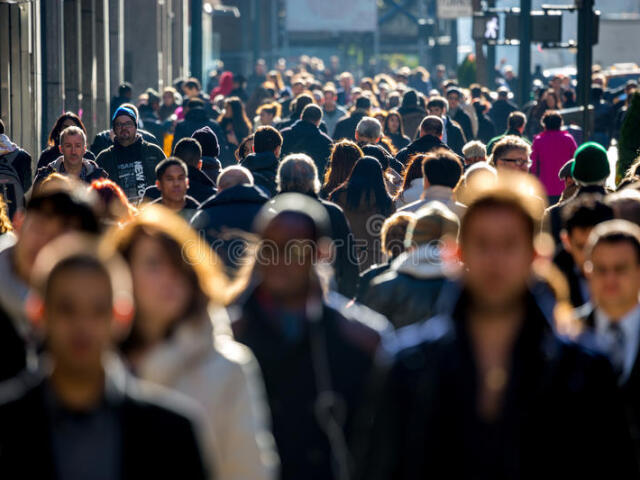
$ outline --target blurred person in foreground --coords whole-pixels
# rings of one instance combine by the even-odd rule
[[[277,456],[267,424],[267,412],[262,381],[256,361],[249,350],[233,341],[228,322],[219,310],[225,305],[228,282],[221,268],[220,260],[186,223],[161,206],[149,206],[122,229],[113,230],[105,242],[105,246],[122,254],[132,271],[136,312],[131,333],[119,347],[135,374],[144,379],[176,390],[194,399],[205,409],[208,425],[213,436],[211,444],[207,446],[207,453],[212,462],[216,480],[273,479],[277,465]]]
[[[74,479],[177,478],[204,479],[208,477],[201,450],[203,437],[199,429],[201,418],[197,407],[186,399],[134,380],[111,351],[112,345],[127,329],[133,314],[131,275],[121,258],[98,254],[97,239],[70,234],[56,239],[43,249],[36,260],[31,279],[34,289],[29,301],[30,316],[45,337],[45,357],[38,372],[26,372],[3,384],[0,390],[0,472],[3,478],[55,478]]]
[[[447,478],[540,478],[552,474],[558,478],[637,478],[638,472],[612,368],[606,359],[558,336],[552,327],[556,318],[549,318],[542,298],[532,293],[534,273],[546,261],[536,262],[535,242],[544,208],[527,191],[543,197],[542,187],[529,175],[504,172],[494,183],[475,176],[467,201],[468,209],[461,222],[458,254],[465,267],[461,273],[460,293],[451,308],[431,319],[398,332],[400,348],[386,383],[384,399],[379,407],[372,444],[362,464],[362,479]]]
[[[5,380],[14,376],[26,367],[33,369],[37,366],[37,350],[40,345],[40,339],[28,320],[25,305],[29,289],[29,282],[36,257],[42,248],[53,239],[66,232],[75,230],[95,234],[100,230],[92,198],[84,188],[76,185],[75,188],[67,189],[53,188],[35,195],[30,200],[24,213],[19,213],[14,223],[17,239],[14,244],[0,252],[0,380]]]
[[[279,195],[260,212],[256,225],[262,239],[257,248],[254,264],[246,272],[246,288],[230,310],[235,338],[252,349],[260,365],[264,378],[272,416],[274,435],[281,459],[281,479],[327,480],[349,478],[352,466],[350,458],[368,427],[368,416],[359,415],[368,404],[370,391],[379,374],[384,332],[390,329],[384,318],[363,307],[355,305],[349,307],[345,299],[323,289],[320,273],[327,261],[330,221],[325,207],[307,196],[291,193]]]
[[[591,302],[576,311],[586,332],[581,335],[582,342],[605,353],[611,362],[624,400],[629,430],[635,443],[636,458],[640,459],[640,360],[639,351],[640,329],[640,227],[625,220],[612,220],[600,224],[594,228],[589,237],[586,250],[585,272],[587,276],[592,294]]]

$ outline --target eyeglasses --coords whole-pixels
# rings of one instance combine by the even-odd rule
[[[119,122],[114,123],[114,129],[131,128],[132,128],[136,125],[134,123],[130,121],[130,122],[119,123]]]
[[[503,162],[513,163],[520,167],[525,166],[530,166],[532,162],[528,159],[516,158],[501,158],[497,160]]]

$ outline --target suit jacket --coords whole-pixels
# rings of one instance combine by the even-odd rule
[[[464,291],[450,314],[439,315],[423,323],[410,326],[398,332],[400,349],[388,378],[376,419],[377,426],[370,436],[372,445],[362,462],[361,479],[392,479],[507,478],[511,479],[564,478],[638,478],[638,470],[611,366],[605,358],[556,335],[533,294],[527,294],[525,307],[526,317],[516,340],[499,417],[492,422],[483,422],[477,415],[477,371],[467,324],[469,296]]]
[[[191,403],[181,398],[176,403],[176,397],[156,393],[150,394],[150,387],[139,382],[122,371],[124,377],[119,384],[121,399],[116,407],[121,427],[121,479],[153,478],[158,479],[203,479],[208,478],[193,417],[190,411]],[[8,479],[16,478],[50,480],[56,479],[55,461],[51,441],[51,423],[49,411],[46,405],[44,376],[25,373],[3,384],[0,389],[0,477]]]
[[[636,455],[636,458],[640,464],[640,348],[636,355],[631,372],[626,380],[619,386],[624,404],[624,410],[631,437],[634,443]],[[589,348],[598,349],[595,345],[595,308],[590,304],[586,304],[575,311],[584,329],[579,338],[580,343]]]

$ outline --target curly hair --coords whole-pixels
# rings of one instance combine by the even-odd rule
[[[0,193],[0,234],[4,234],[8,232],[13,231],[13,227],[7,213],[7,206],[2,195]]]

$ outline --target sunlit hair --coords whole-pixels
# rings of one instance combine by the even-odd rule
[[[388,258],[394,258],[401,254],[405,249],[404,242],[407,230],[409,225],[416,216],[410,212],[397,212],[385,220],[381,228],[380,234],[381,242],[381,250]]]
[[[504,157],[509,152],[513,150],[520,150],[525,152],[527,157],[531,157],[531,146],[521,138],[514,135],[508,135],[494,145],[490,161],[491,165],[495,166],[497,161]]]
[[[411,157],[403,170],[403,179],[402,184],[395,197],[394,200],[404,200],[403,195],[406,190],[410,187],[412,181],[418,178],[423,178],[422,165],[425,155],[418,154]]]
[[[57,172],[53,172],[40,182],[33,185],[33,195],[41,194],[53,190],[71,190],[77,182],[70,177]]]
[[[13,231],[13,227],[7,213],[7,206],[2,195],[0,193],[0,235],[8,232]]]
[[[259,115],[264,111],[270,114],[275,118],[280,117],[281,113],[281,105],[277,102],[269,102],[271,103],[266,103],[262,105],[256,110],[256,114]]]
[[[174,267],[186,277],[193,290],[193,296],[183,317],[189,317],[202,312],[212,302],[218,305],[227,304],[226,289],[228,281],[223,271],[222,261],[203,239],[181,217],[160,205],[151,204],[121,228],[114,228],[109,231],[104,240],[105,248],[110,248],[121,253],[126,260],[130,262],[136,242],[145,237],[158,240]]]
[[[100,209],[100,214],[103,221],[117,223],[121,225],[132,220],[138,212],[136,208],[130,203],[121,188],[114,182],[108,179],[99,179],[93,181],[88,188],[96,193],[99,199]]]
[[[324,178],[324,182],[322,190],[326,196],[343,183],[348,177],[356,162],[364,156],[360,147],[354,142],[347,140],[342,140],[334,144]]]
[[[479,212],[495,209],[506,209],[514,211],[521,215],[525,222],[533,243],[541,229],[541,224],[546,204],[546,195],[539,181],[531,175],[522,172],[512,171],[505,171],[496,177],[489,172],[479,172],[471,177],[464,191],[459,200],[468,207],[461,221],[460,234],[460,240],[463,244],[470,220]]]

